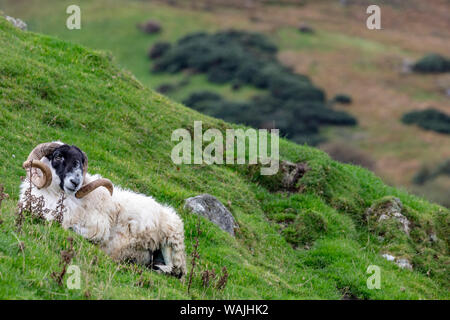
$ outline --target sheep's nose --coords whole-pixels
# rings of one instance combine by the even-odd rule
[[[77,187],[79,185],[80,181],[77,179],[70,179],[70,181],[74,187]]]

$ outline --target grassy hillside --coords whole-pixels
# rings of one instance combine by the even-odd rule
[[[11,197],[2,204],[0,231],[0,298],[37,299],[132,299],[220,298],[289,299],[337,299],[350,297],[364,299],[449,299],[448,259],[448,210],[386,185],[372,173],[364,169],[331,161],[324,152],[282,140],[280,147],[281,158],[297,162],[307,162],[310,169],[299,182],[300,193],[269,192],[264,186],[267,182],[249,176],[246,166],[175,165],[170,161],[171,134],[174,129],[193,127],[193,120],[202,120],[205,126],[223,129],[234,126],[205,116],[174,102],[144,86],[128,72],[118,67],[111,55],[87,49],[79,45],[30,32],[21,32],[0,17],[0,180]],[[197,218],[182,209],[185,198],[203,193],[213,194],[229,208],[240,226],[235,239],[208,221],[201,219],[199,241],[200,265],[198,270],[227,267],[230,277],[224,290],[204,289],[197,275],[188,295],[186,284],[174,278],[160,275],[138,266],[120,265],[113,262],[93,245],[61,227],[27,218],[20,233],[15,226],[15,209],[22,170],[20,165],[37,143],[56,139],[77,145],[89,155],[89,172],[96,172],[127,188],[148,194],[175,207],[185,222],[187,254],[191,254],[196,234]],[[388,237],[382,238],[370,231],[362,215],[369,206],[390,195],[400,198],[405,208],[404,213],[412,222],[411,236],[407,237],[391,225]],[[68,236],[74,238],[75,257],[73,263],[80,267],[82,275],[82,290],[71,290],[58,286],[50,276],[52,272],[61,270],[60,251],[68,248]],[[369,290],[366,285],[368,265],[378,265],[382,269],[380,290]],[[411,260],[415,271],[403,270],[380,256],[385,251]],[[430,242],[429,235],[437,234],[438,241]],[[318,219],[300,219],[307,215]],[[321,221],[318,229],[314,221]]]
[[[229,100],[243,101],[260,92],[253,87],[245,86],[234,92],[229,84],[219,85],[208,82],[204,75],[174,74],[152,75],[149,71],[152,65],[146,54],[150,46],[158,41],[174,42],[189,33],[200,31],[213,32],[230,28],[262,32],[280,47],[279,59],[300,73],[308,75],[317,86],[324,89],[329,99],[339,93],[348,93],[353,99],[352,105],[335,107],[354,115],[358,120],[359,126],[352,128],[329,128],[324,133],[332,144],[350,144],[357,152],[349,155],[357,159],[360,152],[374,161],[373,170],[389,184],[406,187],[420,195],[449,207],[450,178],[443,176],[423,186],[413,184],[413,178],[424,167],[433,168],[450,156],[450,139],[445,135],[402,124],[400,118],[410,110],[421,110],[431,106],[446,113],[450,106],[445,92],[450,80],[447,74],[433,75],[402,74],[400,70],[404,60],[415,61],[430,51],[447,55],[449,34],[447,0],[437,0],[430,3],[411,1],[401,6],[389,1],[379,1],[383,12],[382,31],[367,30],[365,26],[367,1],[352,1],[345,7],[335,0],[302,1],[302,5],[277,5],[268,0],[267,5],[259,5],[260,1],[253,1],[250,8],[245,1],[170,1],[173,5],[167,5],[168,1],[114,0],[78,1],[82,11],[82,30],[65,29],[66,7],[73,3],[68,0],[3,0],[0,9],[27,22],[30,30],[52,35],[93,48],[112,51],[120,65],[128,69],[145,85],[155,89],[163,84],[175,85],[177,89],[166,94],[175,101],[183,101],[193,92],[201,90],[214,91]],[[138,30],[135,25],[150,19],[159,21],[163,29],[159,34],[149,35]],[[305,22],[316,31],[312,34],[301,34],[296,28]]]

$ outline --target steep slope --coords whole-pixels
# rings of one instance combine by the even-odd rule
[[[0,183],[4,185],[11,198],[3,202],[0,229],[0,298],[68,299],[107,298],[210,298],[313,299],[326,298],[395,299],[448,298],[448,211],[404,192],[389,187],[367,170],[331,161],[323,152],[282,140],[280,146],[281,158],[296,162],[306,162],[310,170],[299,180],[299,193],[269,192],[266,181],[257,176],[250,176],[246,166],[174,165],[170,159],[172,131],[178,128],[192,128],[194,120],[202,120],[204,127],[223,129],[236,126],[199,114],[144,87],[132,75],[116,66],[111,56],[50,37],[18,30],[0,17]],[[189,294],[185,283],[171,277],[162,276],[138,266],[120,265],[113,262],[93,245],[55,224],[51,225],[27,217],[19,231],[15,224],[15,208],[22,171],[21,164],[35,144],[56,139],[75,144],[89,155],[90,172],[97,172],[125,187],[148,194],[175,207],[185,222],[187,252],[191,254],[197,231],[197,218],[182,209],[184,198],[202,193],[209,193],[219,198],[232,212],[240,227],[235,239],[206,220],[200,219],[199,251],[200,265],[197,270],[227,268],[230,276],[224,291],[203,287],[197,274]],[[412,221],[412,229],[408,238],[392,227],[384,238],[369,230],[364,218],[366,209],[386,196],[397,196],[403,203],[405,216]],[[58,286],[51,276],[52,272],[61,271],[60,252],[68,248],[67,237],[73,237],[76,254],[72,263],[81,267],[81,290],[70,290],[65,286]],[[366,284],[368,265],[378,265],[381,269],[381,290],[369,289]],[[408,258],[413,262],[414,271],[404,270],[380,256],[385,252]],[[319,217],[323,227],[313,232],[316,220],[297,218],[305,216]],[[437,237],[437,241],[429,241],[431,233]]]

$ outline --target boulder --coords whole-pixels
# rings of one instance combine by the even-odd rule
[[[400,223],[402,231],[409,235],[410,227],[410,222],[402,213],[403,205],[400,199],[393,197],[387,197],[378,201],[374,204],[367,210],[366,215],[370,218],[375,218],[377,222],[381,222],[384,220],[392,219],[396,219]]]
[[[18,18],[14,18],[10,16],[8,16],[4,17],[16,27],[22,30],[27,30],[27,24],[22,20]]]
[[[294,189],[298,180],[304,175],[307,170],[307,166],[306,163],[294,163],[287,161],[281,161],[280,166],[280,170],[283,174],[281,183],[285,190],[290,190]]]
[[[386,260],[393,262],[401,268],[406,269],[413,270],[413,267],[409,260],[405,258],[398,258],[390,254],[386,254],[386,253],[382,255]]]
[[[263,186],[272,192],[286,191],[289,192],[297,192],[301,187],[297,186],[299,180],[309,169],[305,162],[295,163],[283,160],[281,161],[275,159],[269,158],[264,159],[260,157],[258,163],[258,164],[248,166],[248,172],[254,182],[256,181]],[[261,170],[262,166],[275,168],[277,166],[272,162],[278,161],[278,172],[272,175],[261,175]]]
[[[212,222],[217,225],[223,230],[234,236],[234,229],[238,227],[230,211],[218,200],[214,196],[207,194],[203,194],[201,195],[185,199],[185,203],[184,208],[190,210],[194,213],[202,216],[208,219]]]

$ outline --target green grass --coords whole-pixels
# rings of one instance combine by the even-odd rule
[[[194,120],[202,120],[205,127],[222,129],[235,126],[200,114],[148,89],[117,64],[111,55],[48,36],[17,30],[0,17],[0,180],[10,197],[2,206],[0,230],[0,299],[218,299],[339,299],[349,294],[361,299],[449,299],[448,258],[448,210],[386,185],[372,173],[361,168],[334,162],[324,153],[316,149],[281,140],[280,151],[282,159],[307,162],[310,169],[300,181],[303,192],[294,194],[269,192],[257,179],[250,177],[245,166],[174,165],[169,156],[174,143],[170,139],[173,129],[192,127]],[[235,239],[202,217],[201,224],[199,269],[227,267],[230,277],[225,290],[203,289],[197,275],[189,295],[185,283],[174,278],[157,274],[142,267],[114,263],[94,245],[57,225],[27,218],[20,233],[16,229],[14,215],[21,175],[25,174],[20,165],[36,144],[57,139],[78,146],[88,154],[90,173],[98,173],[127,188],[154,196],[157,200],[172,205],[181,215],[185,223],[187,254],[191,253],[196,233],[197,218],[182,209],[185,198],[203,193],[213,194],[230,209],[240,227]],[[415,223],[411,238],[397,237],[394,229],[392,242],[382,241],[373,233],[369,233],[362,214],[372,203],[386,196],[399,196],[405,207],[405,214]],[[65,286],[59,287],[49,274],[60,270],[59,259],[60,251],[66,249],[68,236],[74,237],[76,253],[73,263],[80,267],[82,274],[82,290],[70,290]],[[413,272],[401,269],[380,257],[388,249],[392,253],[410,258],[416,267]],[[368,265],[378,265],[382,270],[381,290],[369,290],[366,285]],[[297,219],[311,212],[327,227],[315,228],[312,237],[304,237],[308,229],[304,224],[314,223],[318,219]],[[283,232],[283,224],[289,225],[291,219],[298,220],[301,233]],[[435,244],[427,240],[428,232],[435,232],[441,240]],[[293,247],[298,235],[302,246]],[[138,283],[142,278],[149,284],[142,287]],[[19,242],[24,242],[24,251],[19,250]]]

